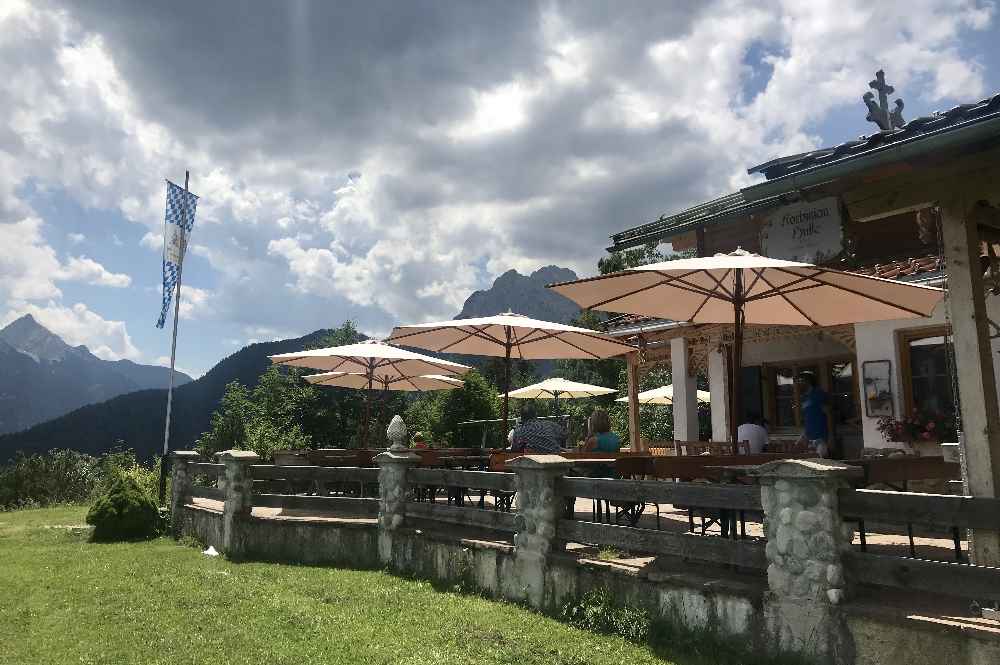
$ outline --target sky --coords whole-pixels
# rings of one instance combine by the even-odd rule
[[[297,336],[351,319],[366,333],[383,337],[395,324],[453,318],[469,295],[511,268],[526,273],[552,263],[592,275],[611,234],[732,191],[753,181],[746,169],[775,157],[849,140],[874,131],[861,98],[879,67],[904,101],[906,119],[982,99],[1000,89],[1000,18],[994,2],[956,0],[621,2],[484,2],[439,0],[399,2],[171,2],[0,0],[0,263],[0,326],[28,312],[71,344],[85,344],[101,358],[168,364],[171,328],[158,329],[165,178],[183,184],[185,169],[200,203],[184,270],[177,366],[196,377],[249,342]]]

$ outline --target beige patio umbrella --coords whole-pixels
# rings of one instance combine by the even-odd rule
[[[460,388],[464,385],[464,381],[442,375],[403,376],[393,380],[387,378],[380,381],[377,387],[383,390],[396,391],[423,391],[442,390]],[[368,378],[365,374],[359,373],[335,372],[325,372],[304,377],[306,381],[312,384],[360,389],[367,388]]]
[[[637,397],[640,404],[673,405],[673,386],[670,384],[638,393]],[[710,403],[711,399],[711,395],[708,391],[696,390],[696,397],[699,402],[706,403]],[[629,397],[624,397],[614,400],[617,402],[628,402]]]
[[[552,322],[546,322],[510,312],[492,316],[395,327],[387,341],[439,352],[473,355],[502,357],[506,359],[502,410],[503,432],[507,432],[509,416],[510,362],[512,358],[525,360],[546,359],[604,359],[633,351],[634,347],[596,331]]]
[[[734,323],[733,368],[742,367],[743,328],[747,324],[824,326],[882,320],[929,317],[944,295],[941,289],[860,275],[802,263],[764,257],[741,250],[732,253],[663,262],[601,276],[553,285],[549,287],[586,308],[623,313],[631,313],[694,323]],[[731,433],[734,443],[741,398],[741,371],[732,371],[731,408]]]
[[[379,341],[368,341],[360,343],[274,355],[269,357],[274,364],[325,370],[329,372],[358,373],[363,376],[362,387],[366,388],[365,413],[362,434],[362,445],[367,444],[370,415],[371,389],[375,386],[389,383],[408,377],[439,374],[452,375],[466,373],[471,367],[420,354]]]
[[[558,412],[558,400],[568,398],[588,398],[615,393],[618,390],[568,380],[557,377],[553,377],[532,385],[511,391],[507,395],[514,398],[523,399],[554,399],[554,407]]]

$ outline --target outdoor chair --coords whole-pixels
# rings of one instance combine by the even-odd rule
[[[605,504],[615,508],[615,523],[620,524],[624,521],[628,522],[629,526],[635,527],[644,512],[647,505],[655,507],[657,530],[661,529],[660,504],[653,502],[624,502],[612,501]],[[618,458],[615,463],[615,471],[618,478],[628,480],[640,480],[651,475],[651,469],[645,458]]]

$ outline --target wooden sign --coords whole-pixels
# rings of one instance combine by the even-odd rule
[[[761,228],[761,253],[769,257],[818,264],[833,258],[843,251],[843,223],[839,201],[835,196],[811,202],[800,202],[779,208],[765,218]]]

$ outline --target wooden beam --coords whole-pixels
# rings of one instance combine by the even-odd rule
[[[980,227],[985,227],[994,230],[1000,230],[1000,209],[991,205],[986,201],[981,200],[976,202],[971,208],[968,214],[967,221]]]
[[[953,342],[960,400],[965,460],[964,469],[970,495],[996,498],[1000,489],[1000,414],[990,343],[984,284],[980,260],[980,246],[976,224],[967,221],[971,206],[969,190],[957,190],[940,202],[943,241],[948,272],[948,294],[947,301],[953,334]],[[1000,534],[996,531],[975,531],[970,551],[972,561],[982,565],[1000,565]]]
[[[557,538],[563,541],[614,546],[630,552],[659,554],[720,564],[734,565],[739,567],[757,570],[766,570],[767,564],[763,543],[746,540],[734,540],[718,537],[676,533],[562,519],[557,524]]]
[[[1000,569],[996,568],[926,560],[895,557],[854,552],[844,554],[845,567],[850,581],[857,583],[952,595],[970,599],[1000,601]]]
[[[842,517],[894,524],[919,524],[927,526],[947,528],[951,527],[1000,529],[1000,499],[976,497],[869,490],[846,489],[840,489],[838,497],[839,511]]]
[[[628,419],[631,451],[639,451],[644,449],[640,434],[640,420],[638,394],[639,390],[639,352],[634,352],[627,355],[627,378],[628,400]]]

